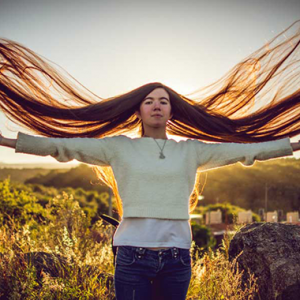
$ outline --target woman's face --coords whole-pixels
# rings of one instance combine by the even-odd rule
[[[162,88],[157,88],[147,95],[143,101],[140,106],[140,111],[136,111],[136,115],[143,121],[143,126],[158,127],[165,127],[168,120],[172,117],[171,110],[171,105],[168,93]]]

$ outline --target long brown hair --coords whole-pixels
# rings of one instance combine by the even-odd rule
[[[16,42],[6,39],[0,39],[0,107],[8,118],[40,135],[51,137],[94,137],[98,138],[123,134],[142,136],[144,132],[142,122],[135,114],[144,98],[156,88],[161,87],[169,93],[173,116],[167,123],[167,133],[177,136],[215,142],[230,142],[245,143],[269,141],[287,137],[292,137],[300,133],[300,84],[299,47],[300,39],[299,20],[275,37],[265,45],[250,55],[231,69],[225,76],[211,85],[187,95],[179,94],[171,88],[159,82],[149,83],[120,95],[104,99],[94,94],[84,87],[69,74],[59,71],[38,54]],[[99,179],[112,188],[116,198],[116,203],[119,216],[123,215],[122,204],[111,167],[93,167]],[[199,192],[200,170],[198,171],[193,192],[190,199],[190,213],[196,208]]]

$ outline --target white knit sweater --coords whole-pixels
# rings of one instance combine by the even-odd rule
[[[112,167],[123,206],[123,218],[134,217],[189,220],[189,199],[194,186],[196,173],[198,168],[202,171],[240,162],[246,166],[251,166],[255,160],[265,160],[294,154],[288,138],[267,142],[246,144],[238,143],[206,143],[193,139],[178,142],[172,139],[167,140],[164,149],[165,160],[159,158],[160,149],[152,137],[132,138],[123,135],[101,138],[48,138],[29,135],[19,132],[15,152],[19,152],[43,156],[51,156],[61,162],[67,162],[75,159],[81,162],[94,165],[108,165]],[[156,139],[161,148],[166,140]]]

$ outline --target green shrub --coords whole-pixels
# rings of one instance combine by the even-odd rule
[[[2,216],[0,227],[0,299],[13,300],[17,299],[32,300],[47,299],[51,300],[62,299],[93,299],[110,300],[115,299],[115,295],[112,280],[114,272],[113,255],[111,245],[111,226],[104,226],[101,220],[91,226],[90,219],[71,194],[64,192],[56,196],[43,207],[37,205],[37,200],[31,193],[14,190],[8,180],[0,183],[0,216]],[[249,285],[245,288],[242,284],[241,278],[242,274],[236,266],[236,261],[228,262],[228,241],[223,243],[225,250],[213,252],[209,249],[215,244],[208,228],[197,224],[191,224],[193,232],[192,253],[192,276],[190,286],[188,291],[187,300],[254,299],[257,288],[254,278],[250,276]],[[55,276],[50,274],[50,262],[41,270],[35,265],[25,259],[25,255],[33,253],[45,253],[52,257],[56,255],[64,258],[67,264],[63,268],[59,261],[53,260],[54,266],[59,272]],[[93,240],[92,230],[99,232],[99,242]],[[204,248],[209,250],[200,259],[199,254]],[[44,216],[44,220],[38,220],[38,215]],[[11,217],[5,219],[5,215]]]
[[[204,225],[200,225],[196,223],[191,222],[193,239],[194,240],[196,245],[201,248],[201,249],[206,250],[209,248],[213,248],[215,246],[216,242],[216,240],[213,235],[210,229]]]
[[[36,198],[27,191],[19,191],[15,189],[10,186],[10,180],[9,178],[3,181],[0,181],[0,220],[1,224],[6,224],[12,219],[16,220],[21,226],[27,223],[34,224],[40,220],[44,220],[46,216],[44,209],[38,202]]]

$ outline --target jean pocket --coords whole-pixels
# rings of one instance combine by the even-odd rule
[[[191,255],[189,250],[187,251],[182,251],[180,254],[180,259],[181,263],[185,266],[191,266]]]
[[[120,246],[122,247],[118,247],[118,250],[116,258],[116,264],[124,266],[128,266],[133,264],[136,260],[134,253],[134,251],[133,250]]]

